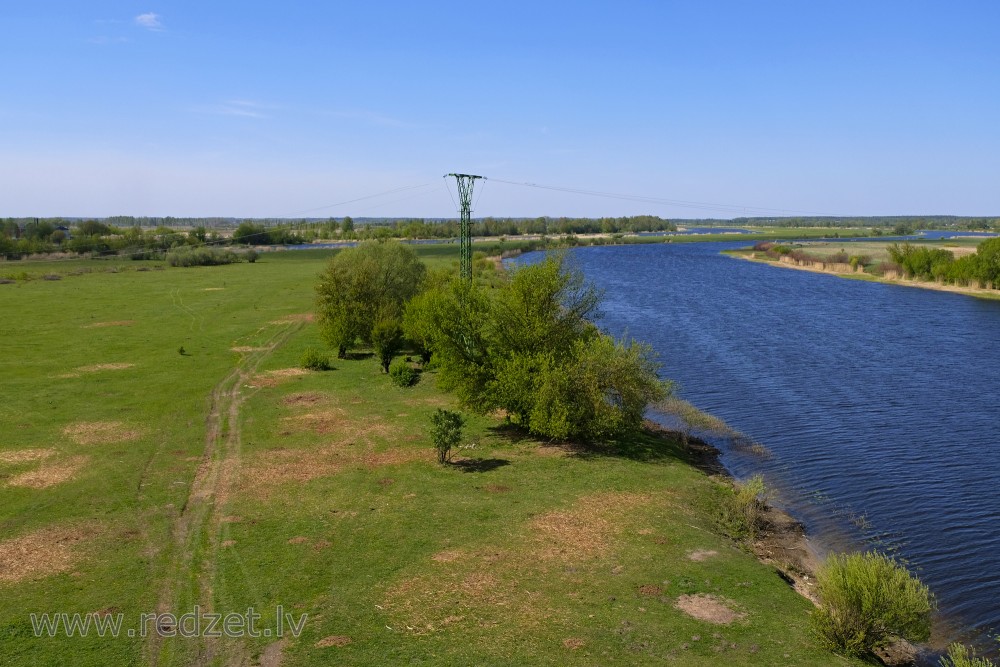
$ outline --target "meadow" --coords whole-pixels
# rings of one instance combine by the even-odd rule
[[[430,414],[438,407],[456,408],[454,398],[438,390],[431,370],[412,388],[396,388],[368,355],[336,361],[328,372],[305,371],[298,366],[306,349],[323,347],[312,316],[314,285],[329,251],[266,253],[254,264],[169,269],[156,262],[68,261],[0,264],[0,273],[25,271],[31,279],[0,285],[0,326],[5,344],[0,366],[0,664],[7,665],[430,665],[619,664],[852,665],[822,649],[809,628],[810,602],[723,532],[718,509],[732,487],[693,466],[680,442],[651,434],[599,448],[533,440],[493,417],[469,415],[462,446],[450,465],[438,465],[427,432]],[[161,631],[128,637],[145,612],[184,614],[197,607],[215,613],[260,613],[257,638],[170,637],[171,623],[155,620]],[[124,618],[121,637],[37,636],[29,615],[49,612]],[[454,245],[418,248],[428,263],[452,264],[459,250]],[[300,635],[277,638],[279,606],[293,623],[305,617]]]

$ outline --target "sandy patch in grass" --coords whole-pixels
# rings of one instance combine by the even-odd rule
[[[695,562],[701,562],[718,555],[718,552],[714,550],[695,550],[687,554],[688,559]]]
[[[564,639],[562,643],[564,647],[570,650],[576,650],[583,647],[585,645],[585,641],[581,639],[577,638],[568,638]]]
[[[352,638],[345,636],[339,636],[335,635],[333,636],[329,636],[317,642],[314,646],[317,648],[338,647],[342,647],[352,643]]]
[[[237,353],[248,353],[266,350],[267,348],[262,347],[244,346],[237,346],[229,348],[231,351]]]
[[[73,548],[75,544],[88,537],[88,531],[79,527],[56,526],[44,528],[18,537],[0,542],[0,583],[13,583],[51,575],[71,570],[79,558]]]
[[[275,325],[299,322],[311,322],[315,321],[315,315],[311,313],[302,313],[298,314],[290,314],[272,321],[269,323]]]
[[[77,473],[89,461],[87,456],[76,456],[62,461],[45,463],[39,468],[19,474],[7,480],[6,486],[41,489],[65,482],[75,477]]]
[[[115,321],[98,322],[85,325],[81,328],[98,328],[118,326],[129,326],[135,323],[135,320],[121,320]]]
[[[248,385],[256,388],[277,386],[285,382],[294,377],[307,375],[311,372],[301,368],[293,367],[291,368],[280,369],[263,372],[255,376],[248,381]]]
[[[727,625],[737,620],[745,618],[745,613],[735,611],[732,607],[732,601],[710,594],[697,594],[695,595],[681,595],[675,603],[675,607],[684,613],[696,619],[719,625]]]
[[[116,443],[139,439],[141,432],[137,429],[131,428],[121,422],[113,421],[105,421],[103,422],[81,422],[67,426],[63,429],[63,433],[76,443],[83,445]]]
[[[37,448],[35,449],[28,449],[0,452],[0,463],[7,464],[17,464],[37,461],[49,458],[58,452],[53,448]]]
[[[226,288],[218,287],[210,287],[206,288],[203,288],[202,292],[203,291],[221,291],[225,289]]]

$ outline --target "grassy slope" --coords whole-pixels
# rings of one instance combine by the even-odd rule
[[[171,568],[186,549],[171,538],[205,447],[209,395],[236,366],[260,362],[262,369],[293,368],[305,347],[320,345],[314,324],[269,324],[282,316],[307,311],[323,253],[267,255],[257,265],[89,274],[0,286],[5,353],[1,359],[0,451],[54,447],[58,452],[48,463],[0,464],[0,481],[42,465],[87,456],[76,478],[41,490],[0,486],[0,544],[54,525],[72,537],[52,549],[69,549],[69,567],[53,565],[25,582],[0,582],[0,664],[143,664],[148,648],[138,639],[34,639],[27,616],[30,611],[90,612],[110,608],[125,613],[126,625],[156,606],[165,585],[172,584],[179,614],[206,596],[220,612],[256,607],[270,630],[274,606],[311,617],[301,638],[287,641],[283,664],[655,664],[671,656],[679,664],[844,664],[818,648],[807,629],[808,605],[772,572],[716,534],[713,506],[723,489],[680,459],[670,443],[642,439],[602,455],[577,455],[515,436],[488,418],[471,418],[462,457],[473,463],[446,467],[434,465],[425,430],[430,412],[453,401],[435,389],[432,372],[411,390],[393,388],[371,359],[338,362],[337,370],[300,376],[270,376],[241,383],[238,421],[224,425],[223,434],[236,433],[209,520],[191,543],[191,572]],[[732,600],[745,619],[717,627],[686,616],[673,606],[679,595],[709,592]],[[79,445],[62,431],[71,424],[112,420],[139,432],[135,441]],[[190,664],[200,645],[166,639],[160,664]],[[253,660],[272,639],[211,646],[220,664],[227,653]],[[261,346],[280,329],[290,337],[272,352],[232,353],[231,346]],[[97,363],[134,363],[134,368],[58,376]],[[449,261],[456,248],[421,250],[437,261]],[[719,552],[701,563],[686,557],[698,549]],[[87,328],[88,323],[131,320],[128,326]],[[333,635],[345,646],[315,647]]]

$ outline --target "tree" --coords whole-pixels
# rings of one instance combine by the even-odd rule
[[[381,243],[364,243],[354,248],[344,249],[332,257],[316,286],[318,318],[321,332],[329,344],[337,349],[339,358],[343,358],[347,351],[359,344],[371,344],[376,321],[388,318],[398,321],[403,311],[405,303],[415,295],[424,277],[426,269],[412,248],[393,242]]]
[[[354,230],[354,224],[353,219],[349,216],[345,216],[341,224],[341,231],[344,236],[351,234]]]
[[[271,242],[270,235],[264,226],[250,222],[243,222],[237,228],[233,235],[233,241],[238,244],[253,245],[265,245]]]
[[[616,437],[639,429],[647,403],[664,399],[670,390],[659,378],[651,347],[630,342],[617,342],[602,332],[589,320],[596,316],[601,294],[585,283],[580,273],[566,269],[563,256],[551,256],[542,262],[516,269],[508,282],[494,291],[461,280],[422,299],[419,306],[428,310],[431,349],[439,360],[441,386],[455,390],[462,403],[482,413],[503,409],[514,421],[537,435],[559,439],[574,438],[595,441]]]
[[[403,341],[403,333],[399,321],[390,315],[383,315],[378,318],[373,326],[371,334],[371,343],[384,373],[388,373],[390,364],[394,356],[401,350]]]

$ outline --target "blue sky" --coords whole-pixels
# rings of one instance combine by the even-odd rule
[[[726,217],[746,213],[1000,215],[1000,2],[774,1],[432,3],[6,0],[0,11],[0,216],[102,215],[249,216],[454,216],[442,174],[456,170],[489,176],[475,215],[617,215],[649,213],[673,217]],[[709,208],[595,197],[507,184],[499,180],[708,203]],[[407,186],[422,186],[341,206],[325,206]]]

